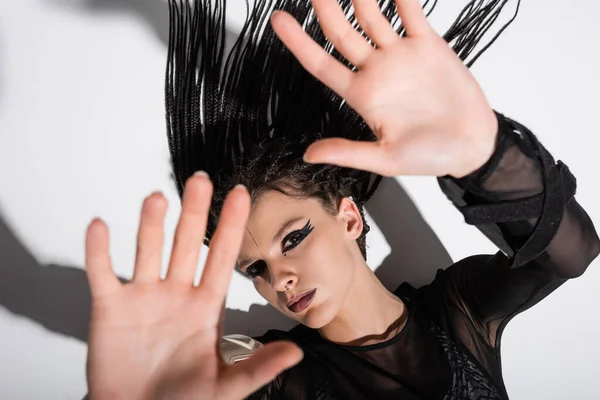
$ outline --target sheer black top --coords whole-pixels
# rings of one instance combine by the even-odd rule
[[[575,180],[565,165],[553,158],[526,127],[498,113],[499,127],[495,152],[486,165],[464,179],[438,178],[441,189],[465,217],[466,222],[475,225],[501,249],[497,254],[472,256],[439,271],[431,284],[415,289],[405,283],[394,292],[407,304],[408,319],[400,334],[384,342],[366,346],[345,346],[332,343],[322,338],[318,332],[301,325],[287,332],[272,329],[258,339],[264,343],[285,338],[295,342],[305,351],[303,361],[254,394],[252,399],[479,399],[508,399],[502,377],[500,354],[501,335],[506,325],[514,316],[538,303],[567,280],[581,275],[600,251],[600,242],[591,220],[574,198]]]

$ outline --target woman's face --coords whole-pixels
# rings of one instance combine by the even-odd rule
[[[362,231],[363,225],[361,216],[354,202],[348,198],[341,199],[336,216],[326,212],[316,198],[296,199],[274,191],[269,191],[253,204],[238,262],[238,269],[252,279],[257,290],[270,304],[289,317],[311,328],[320,328],[332,321],[344,303],[354,279],[357,266],[364,262],[356,241]]]

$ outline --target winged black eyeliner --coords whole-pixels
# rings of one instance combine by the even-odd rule
[[[286,249],[282,248],[282,253],[286,253],[292,250],[296,247],[311,233],[314,228],[310,223],[310,218],[303,228],[289,233],[281,242],[282,247],[287,241],[290,236],[297,234],[301,235],[300,236],[297,242]],[[252,279],[260,275],[262,272],[252,273],[247,272],[252,268],[256,269],[255,264],[261,262],[260,260],[247,267],[245,272],[244,272],[246,276]]]

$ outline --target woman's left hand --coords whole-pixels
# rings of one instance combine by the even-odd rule
[[[468,69],[444,39],[439,36],[430,25],[418,0],[396,0],[398,13],[406,29],[407,37],[400,37],[381,13],[376,0],[353,0],[358,23],[377,47],[371,46],[349,23],[336,0],[312,0],[323,31],[331,42],[359,71],[354,72],[332,57],[306,33],[292,16],[283,12],[274,12],[271,22],[276,33],[307,71],[344,98],[363,118],[379,139],[375,142],[352,141],[340,138],[325,139],[314,143],[307,150],[305,157],[306,162],[334,164],[373,172],[384,176],[407,175],[423,175],[463,177],[481,167],[491,156],[494,150],[497,131],[497,119],[482,90]]]

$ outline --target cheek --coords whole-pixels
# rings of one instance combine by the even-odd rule
[[[351,253],[345,248],[345,244],[331,238],[330,240],[322,241],[311,249],[310,260],[306,260],[306,266],[300,274],[300,281],[309,286],[317,286],[321,293],[322,300],[335,309],[339,307],[344,300],[354,279],[354,269],[352,263]]]
[[[348,263],[348,253],[344,243],[343,243],[334,236],[331,236],[325,240],[320,240],[311,248],[310,257],[306,265],[310,266],[311,272],[329,280],[334,280],[339,275],[345,272],[347,273],[349,268]]]
[[[277,294],[270,285],[265,282],[262,278],[256,278],[253,282],[255,288],[258,293],[266,300],[271,304],[275,306],[277,299]]]

